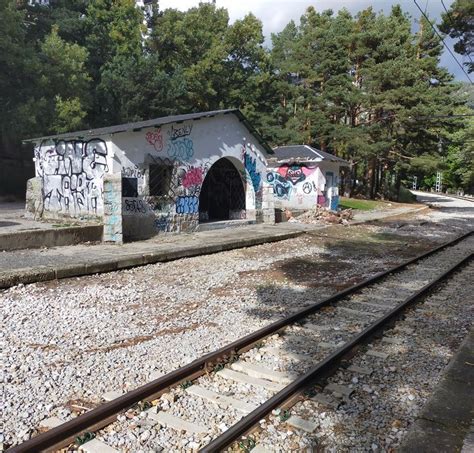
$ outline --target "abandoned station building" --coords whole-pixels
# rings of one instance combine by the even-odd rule
[[[339,203],[339,180],[341,167],[348,167],[350,163],[338,157],[307,145],[290,145],[273,148],[274,154],[268,158],[267,182],[273,186],[275,201],[275,209],[290,209],[294,211],[311,209],[318,205],[336,211]]]
[[[27,183],[27,210],[37,217],[49,218],[68,217],[86,219],[100,219],[104,224],[104,241],[120,243],[125,239],[148,238],[160,232],[186,232],[195,231],[209,222],[236,220],[236,222],[274,222],[273,187],[266,179],[267,159],[273,152],[238,109],[173,116],[102,128],[31,139],[35,146],[34,155],[36,177]]]

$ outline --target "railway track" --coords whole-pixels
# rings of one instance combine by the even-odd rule
[[[305,431],[317,430],[317,425],[311,420],[291,414],[290,408],[304,399],[317,405],[335,407],[351,396],[350,386],[325,385],[326,381],[341,365],[355,375],[370,375],[372,368],[351,364],[350,358],[361,349],[371,361],[385,360],[385,354],[369,343],[389,328],[390,334],[381,340],[394,345],[403,341],[404,331],[392,327],[404,311],[425,296],[453,273],[471,261],[474,242],[471,232],[367,280],[265,327],[183,367],[36,436],[9,450],[13,453],[61,449],[92,451],[121,451],[123,446],[110,433],[131,431],[138,425],[159,426],[167,451],[193,451],[214,452],[228,449],[266,451],[259,445],[255,446],[251,437],[242,438],[255,429],[265,432],[265,423],[260,422],[271,414],[280,416],[282,425]],[[145,439],[137,439],[137,450]]]

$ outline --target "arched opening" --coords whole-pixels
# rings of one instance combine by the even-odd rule
[[[202,184],[199,200],[199,216],[200,222],[225,220],[245,218],[245,191],[242,179],[238,171],[231,161],[225,158],[221,158],[211,166]]]

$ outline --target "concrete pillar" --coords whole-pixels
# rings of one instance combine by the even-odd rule
[[[39,177],[34,177],[27,181],[26,197],[25,216],[27,218],[31,218],[38,219],[42,217],[43,211],[43,200],[42,179]]]
[[[123,244],[122,217],[122,179],[120,174],[105,174],[103,182],[104,206],[104,226],[103,241],[107,243]]]
[[[263,184],[262,191],[262,203],[263,219],[263,223],[271,224],[275,224],[275,212],[274,199],[273,186],[267,184]]]

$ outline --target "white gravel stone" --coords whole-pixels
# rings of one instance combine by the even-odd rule
[[[294,311],[324,298],[338,290],[335,285],[367,277],[410,255],[409,247],[401,247],[399,252],[387,250],[375,257],[372,244],[368,251],[352,250],[345,239],[325,246],[324,229],[319,237],[306,236],[277,243],[105,274],[16,287],[0,292],[1,352],[0,382],[3,386],[2,402],[3,444],[12,445],[30,437],[43,419],[54,416],[67,419],[77,416],[78,410],[72,410],[71,405],[88,409],[100,403],[103,394],[111,389],[130,390],[147,382],[155,371],[166,373]],[[396,384],[400,390],[395,412],[382,408],[372,414],[386,424],[400,411],[408,418],[413,417],[461,338],[468,320],[459,308],[461,302],[447,294],[451,303],[432,308],[427,314],[411,312],[412,325],[406,325],[415,343],[422,342],[422,350],[413,354],[411,367],[402,368],[402,360],[413,351],[414,344],[383,345],[389,356],[387,361],[361,359],[357,366],[374,368],[374,374],[380,381],[371,395],[359,392],[337,412],[321,421],[326,436],[334,426],[365,414],[373,404],[378,404]],[[398,228],[371,225],[351,228],[351,235],[388,233],[424,241],[441,242],[469,227],[465,211],[447,214],[433,210],[427,217],[428,224]],[[138,425],[141,419],[134,421],[121,414],[106,442],[114,448],[131,451],[172,451],[176,446],[168,429]],[[228,394],[234,399],[248,395],[247,403],[260,403],[277,391],[219,379],[217,383],[205,384],[215,392],[236,392],[246,388],[246,395]],[[324,340],[336,344],[347,339],[346,327],[357,330],[364,322],[358,317],[327,329],[316,315],[309,323],[318,326],[321,337],[314,336],[313,343]],[[259,352],[258,363],[274,370],[301,373],[306,365],[290,362],[288,358],[274,360]],[[363,449],[370,448],[374,436],[366,431],[379,425],[359,420],[360,426],[347,422],[361,439],[358,445]],[[219,408],[197,405],[179,408],[187,417],[201,410],[207,420],[220,417]],[[379,294],[375,288],[373,293],[387,301],[413,289],[409,285],[395,285]],[[284,335],[271,339],[295,353],[314,354],[314,348],[288,343]],[[436,341],[429,340],[429,328],[424,331],[425,339],[421,338],[418,322],[438,325]],[[284,441],[309,446],[313,440],[303,440],[290,431]],[[351,439],[345,435],[329,437],[339,445],[346,445]],[[396,446],[406,431],[406,421],[390,444]],[[231,425],[237,415],[233,413],[219,420],[219,424]],[[146,448],[140,446],[140,436],[146,431],[150,432]],[[305,272],[297,268],[300,261],[308,262]],[[358,386],[367,383],[368,376],[359,376]],[[435,356],[431,364],[424,361],[426,354]],[[208,441],[186,438],[187,442],[197,442],[203,445]],[[347,384],[354,375],[349,376],[336,383]],[[127,430],[130,423],[138,424],[132,433]],[[417,360],[424,363],[424,369],[415,366]],[[430,272],[437,273],[439,266],[431,266]],[[378,307],[364,306],[364,309],[377,311]],[[411,286],[423,284],[420,271],[420,279]],[[401,337],[402,329],[393,334]],[[403,375],[407,380],[397,384]],[[376,443],[383,445],[385,437]]]

